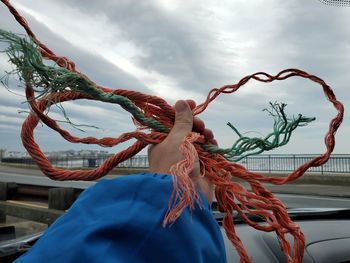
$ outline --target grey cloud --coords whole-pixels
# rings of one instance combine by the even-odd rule
[[[77,68],[92,78],[96,83],[113,88],[122,88],[126,89],[132,87],[140,91],[147,92],[148,88],[134,77],[124,72],[116,66],[97,56],[92,53],[87,52],[71,45],[32,18],[27,16],[29,22],[34,31],[44,43],[49,43],[50,48],[60,55],[66,56],[71,58],[77,62]],[[129,131],[133,126],[131,120],[130,114],[123,111],[116,105],[100,104],[93,102],[84,101],[80,105],[94,105],[116,113],[112,116],[107,116],[103,119],[93,120],[93,124],[91,122],[91,117],[94,117],[93,112],[68,111],[72,119],[78,119],[79,123],[94,125],[102,128],[102,130],[89,130],[90,135],[99,137],[110,136],[116,136],[122,132]],[[13,95],[1,87],[1,91],[0,102],[2,106],[15,107],[19,107],[24,110],[28,110],[26,104],[21,104],[26,98]],[[10,15],[9,15],[7,9],[0,7],[1,28],[15,32],[21,32],[21,29]],[[19,134],[14,135],[2,128],[4,135],[4,140],[10,149],[17,143],[17,149],[19,146]],[[23,87],[19,87],[20,85],[15,79],[11,78],[8,86],[15,92],[23,92]],[[24,116],[14,112],[11,114],[2,114],[8,118],[24,118]],[[0,121],[4,126],[8,121]],[[50,143],[50,145],[60,146],[60,144]],[[1,65],[8,63],[7,59]],[[106,129],[106,126],[111,126],[109,130]],[[4,69],[0,68],[2,75]],[[118,114],[122,115],[118,120]],[[66,127],[72,131],[72,127]],[[82,137],[88,134],[80,134]],[[73,129],[73,133],[78,132]],[[108,125],[105,124],[108,119]],[[44,130],[44,134],[48,132]]]
[[[203,88],[216,86],[221,82],[223,78],[228,79],[225,72],[212,67],[216,60],[215,55],[207,50],[207,36],[202,25],[197,24],[179,13],[172,14],[166,13],[159,8],[154,2],[150,1],[135,2],[131,1],[102,1],[98,2],[90,1],[75,1],[73,6],[69,0],[68,7],[74,7],[82,12],[93,14],[100,13],[105,15],[109,18],[109,22],[115,24],[121,29],[123,37],[137,45],[144,53],[141,57],[135,57],[135,61],[143,68],[150,71],[156,71],[167,76],[170,76],[177,81],[179,86],[185,88],[203,92]]]
[[[148,91],[147,87],[134,77],[125,72],[121,69],[102,58],[94,54],[93,51],[89,52],[80,49],[70,44],[62,38],[49,30],[46,26],[41,23],[37,22],[35,18],[26,15],[26,18],[34,32],[43,43],[49,43],[49,47],[58,55],[65,56],[70,58],[77,63],[77,69],[89,76],[94,76],[94,81],[99,84],[115,88],[119,88],[136,87],[140,90],[146,92]],[[0,10],[1,24],[1,28],[7,30],[14,32],[24,32],[18,25],[16,21],[10,16],[8,11],[1,6]]]

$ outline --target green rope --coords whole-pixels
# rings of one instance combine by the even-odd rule
[[[304,126],[316,119],[305,117],[300,114],[297,117],[287,118],[284,110],[287,104],[270,103],[271,110],[265,109],[274,119],[273,132],[262,138],[253,137],[253,138],[242,136],[236,128],[230,123],[226,123],[240,138],[233,144],[231,148],[220,148],[215,145],[202,145],[203,149],[213,153],[217,153],[223,155],[228,161],[237,162],[248,156],[255,155],[283,146],[289,142],[292,132],[298,127]]]
[[[13,74],[17,74],[20,80],[37,88],[33,90],[40,94],[35,98],[39,98],[49,93],[75,91],[82,92],[89,95],[91,97],[104,102],[119,104],[121,106],[133,115],[135,119],[144,125],[152,128],[157,131],[169,133],[169,129],[153,118],[148,118],[144,116],[139,108],[134,103],[124,96],[116,95],[112,93],[106,93],[97,88],[93,82],[80,74],[72,72],[64,68],[56,66],[51,66],[45,65],[36,45],[33,41],[22,38],[12,33],[0,29],[0,41],[9,43],[9,46],[5,51],[9,57],[10,62],[16,66],[16,70],[10,73]]]

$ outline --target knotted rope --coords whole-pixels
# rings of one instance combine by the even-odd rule
[[[22,126],[21,138],[24,146],[45,175],[55,180],[95,180],[104,176],[119,163],[135,155],[149,144],[156,144],[165,139],[174,122],[174,110],[164,99],[135,91],[105,88],[94,83],[86,76],[76,70],[74,62],[65,57],[58,56],[37,39],[25,20],[7,0],[1,0],[26,31],[30,38],[26,39],[0,29],[0,41],[9,43],[7,53],[17,68],[15,72],[25,84],[25,92],[31,111]],[[237,212],[247,224],[258,230],[269,232],[275,231],[285,254],[289,262],[302,262],[305,242],[303,234],[298,225],[291,220],[283,203],[264,187],[262,183],[270,183],[280,185],[298,179],[308,168],[319,166],[327,162],[335,145],[334,136],[343,118],[344,109],[342,104],[337,100],[332,90],[322,79],[297,69],[286,69],[275,75],[259,72],[245,77],[235,84],[212,89],[204,102],[193,108],[193,115],[198,115],[204,111],[212,101],[222,94],[231,94],[251,80],[268,83],[277,80],[283,80],[296,76],[310,80],[322,86],[324,94],[338,112],[331,121],[325,139],[326,152],[297,168],[286,177],[267,177],[261,174],[248,171],[245,167],[232,161],[237,161],[248,155],[255,154],[281,146],[288,142],[292,132],[296,127],[305,125],[315,119],[302,116],[288,118],[284,112],[285,105],[272,104],[271,114],[275,120],[273,132],[264,138],[251,138],[242,136],[232,125],[228,124],[239,136],[239,140],[230,148],[222,149],[213,144],[206,144],[203,135],[193,132],[186,137],[180,149],[186,158],[172,167],[174,189],[163,224],[173,223],[186,207],[193,208],[198,198],[193,184],[188,175],[193,166],[195,155],[198,155],[204,176],[216,186],[215,193],[219,209],[225,213],[223,224],[228,237],[236,248],[241,258],[241,262],[252,262],[235,231],[233,212]],[[95,100],[117,104],[130,113],[138,129],[132,132],[125,133],[116,138],[108,137],[102,138],[86,137],[80,138],[72,135],[46,114],[47,109],[55,104],[78,99]],[[66,140],[73,143],[95,144],[105,147],[111,147],[131,139],[137,140],[133,145],[107,159],[98,168],[91,170],[68,170],[54,167],[34,140],[34,130],[40,121],[56,131]],[[250,192],[237,182],[231,180],[236,177],[250,184]],[[286,238],[287,233],[294,237],[294,245],[293,250]],[[58,66],[49,66],[43,63],[43,59],[54,61]],[[264,223],[256,222],[249,216],[259,216]]]

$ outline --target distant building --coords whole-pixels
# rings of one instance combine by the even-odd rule
[[[87,156],[96,155],[92,152],[94,151],[88,150],[82,150],[78,151],[78,156]]]
[[[74,150],[70,149],[72,150],[44,152],[46,153],[44,153],[47,157],[52,158],[72,158],[77,159],[75,158],[90,157],[94,157],[101,158],[106,157],[111,155],[108,151],[102,150],[103,151],[93,150]],[[13,151],[9,151],[6,149],[0,149],[0,160],[4,158],[23,158],[30,157],[30,156],[27,152]]]
[[[26,152],[14,151],[7,151],[4,155],[3,157],[6,158],[24,158],[29,156],[30,155]]]

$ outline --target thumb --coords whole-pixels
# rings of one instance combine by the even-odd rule
[[[173,127],[168,135],[169,139],[173,139],[181,141],[192,131],[193,125],[193,115],[191,110],[190,107],[187,102],[183,100],[178,100],[180,101],[177,101],[174,108],[175,108],[175,122]]]

